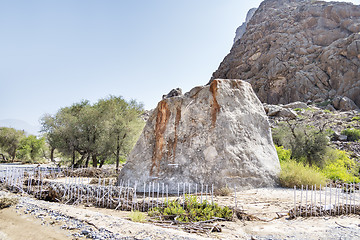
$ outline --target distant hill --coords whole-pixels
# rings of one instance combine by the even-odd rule
[[[34,135],[39,135],[39,127],[32,125],[22,120],[16,119],[4,119],[0,120],[0,127],[9,127],[14,128],[18,130],[24,130],[26,133]]]

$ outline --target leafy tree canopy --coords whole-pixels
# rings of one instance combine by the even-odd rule
[[[106,160],[114,159],[118,170],[120,160],[126,157],[132,148],[140,133],[144,125],[144,123],[140,116],[143,112],[143,106],[134,100],[126,101],[121,97],[109,96],[108,98],[100,99],[97,103],[93,104],[86,100],[76,103],[69,107],[62,108],[54,115],[45,115],[42,119],[42,132],[45,133],[46,139],[51,148],[52,152],[56,149],[64,156],[72,159],[72,165],[76,166],[83,165],[87,166],[91,160],[94,167],[102,166]]]

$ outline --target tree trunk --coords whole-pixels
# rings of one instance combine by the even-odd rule
[[[0,155],[5,162],[7,161],[7,160],[4,154],[0,153]]]
[[[51,150],[50,154],[50,158],[51,162],[55,162],[54,158],[54,154],[55,148],[52,147]]]
[[[120,136],[118,135],[117,139],[117,143],[116,158],[116,171],[118,174],[119,168],[120,152]]]
[[[96,168],[97,168],[97,156],[96,155],[92,155],[92,159],[93,167]]]
[[[80,159],[76,162],[75,166],[76,168],[80,167],[84,159],[85,159],[86,153],[82,155]]]
[[[16,155],[16,150],[12,152],[14,153],[11,154],[11,162],[14,162]]]
[[[105,159],[103,159],[100,161],[99,168],[103,168],[102,167],[105,161]]]
[[[120,171],[119,170],[119,167],[120,153],[121,148],[122,144],[120,144],[120,136],[118,136],[117,143],[116,159],[116,172]],[[125,133],[122,139],[121,143],[123,143],[123,142],[127,135],[127,133]]]
[[[72,155],[72,166],[76,165],[75,164],[75,156],[76,158],[75,154],[75,150],[73,150]]]
[[[85,165],[86,168],[88,168],[89,163],[91,156],[91,154],[88,154],[87,157]]]

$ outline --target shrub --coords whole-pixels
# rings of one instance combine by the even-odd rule
[[[350,128],[343,130],[341,133],[341,134],[346,135],[349,141],[358,141],[360,138],[360,130],[352,128]]]
[[[326,151],[329,142],[328,133],[327,131],[320,131],[313,127],[312,126],[296,125],[296,122],[287,122],[287,124],[280,124],[279,127],[273,130],[273,139],[275,144],[284,146],[287,149],[291,149],[291,158],[295,159],[298,161],[303,162],[312,166],[314,165],[320,167],[324,166],[324,159],[323,157]]]
[[[230,196],[232,191],[229,187],[225,186],[227,187],[223,187],[215,190],[214,193],[217,196]]]
[[[327,179],[320,171],[315,168],[310,167],[301,163],[299,163],[294,160],[289,161],[285,161],[281,162],[281,170],[279,178],[281,186],[285,187],[289,187],[291,188],[295,186],[300,187],[303,185],[312,185],[317,184],[318,186],[321,184],[325,186]]]
[[[332,149],[326,154],[327,158],[327,164],[322,171],[328,178],[334,181],[352,182],[354,181],[359,183],[360,179],[356,176],[354,175],[358,174],[359,170],[359,163],[356,162],[348,156],[348,154],[344,151],[339,150],[335,149]]]
[[[182,222],[190,222],[204,221],[209,220],[215,217],[222,218],[227,220],[231,220],[233,215],[232,210],[227,207],[220,207],[215,203],[211,204],[206,201],[199,203],[196,196],[186,196],[184,205],[177,201],[176,200],[168,202],[164,207],[153,208],[148,212],[149,216],[157,218],[169,219],[176,220]]]
[[[280,162],[284,162],[292,160],[291,159],[291,150],[286,149],[285,150],[283,146],[279,146],[275,145],[275,146],[279,160]]]
[[[18,203],[18,199],[16,198],[1,197],[0,200],[0,209],[6,208],[12,206],[12,205],[16,205]]]
[[[141,212],[137,211],[132,211],[129,216],[131,220],[131,221],[136,222],[145,222],[145,214]]]
[[[356,116],[352,118],[352,121],[360,121],[360,116]]]

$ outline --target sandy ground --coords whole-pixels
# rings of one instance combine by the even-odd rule
[[[66,232],[58,228],[46,225],[42,225],[42,221],[31,216],[19,213],[14,207],[10,207],[12,208],[7,208],[0,211],[0,240],[6,240],[11,239],[15,240],[20,239],[27,239],[50,240],[61,240],[72,239],[70,235]]]
[[[335,217],[326,217],[298,218],[294,220],[287,220],[286,213],[293,205],[293,190],[277,188],[275,189],[256,189],[237,192],[237,204],[243,208],[246,213],[256,216],[261,220],[253,221],[246,221],[222,222],[222,232],[203,235],[191,234],[178,230],[164,228],[147,223],[135,223],[128,220],[129,212],[102,209],[91,207],[66,205],[36,200],[28,197],[22,197],[18,206],[0,210],[0,239],[73,239],[86,238],[78,235],[79,231],[76,227],[63,227],[70,226],[69,220],[55,220],[50,215],[55,213],[80,222],[95,229],[105,230],[120,237],[133,237],[133,239],[241,239],[360,239],[360,215],[351,215]],[[220,204],[234,205],[234,195],[226,197],[217,197],[213,199]],[[36,210],[33,214],[29,214],[29,206],[33,209],[46,209],[47,212]]]

